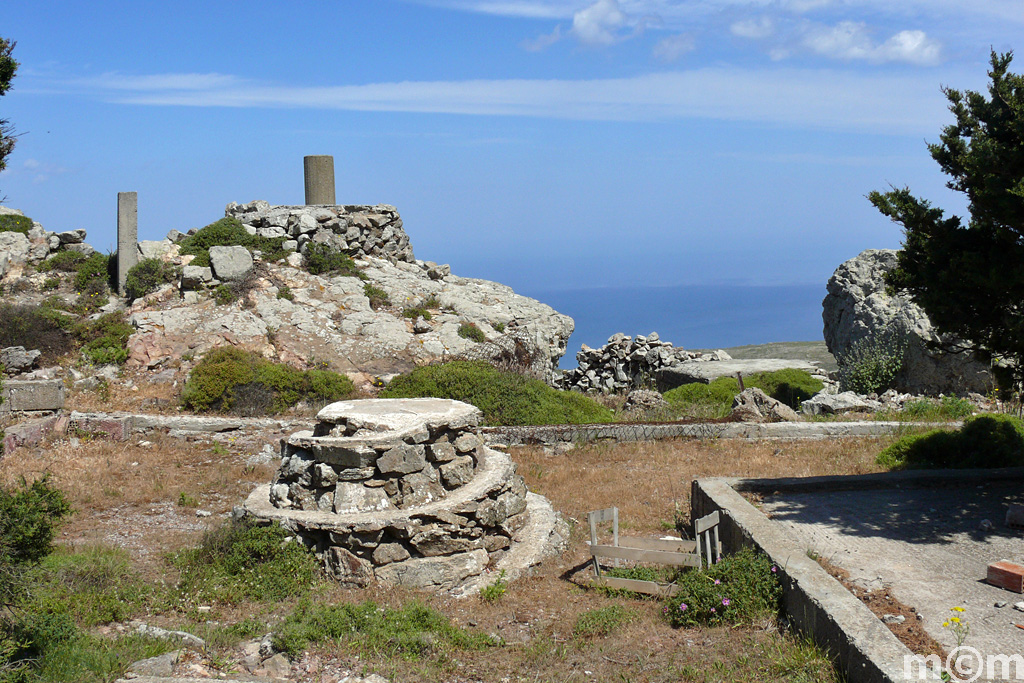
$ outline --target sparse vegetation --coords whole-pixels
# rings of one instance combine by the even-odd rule
[[[879,414],[879,419],[894,420],[908,420],[932,422],[955,420],[961,420],[970,416],[974,413],[975,407],[969,400],[950,395],[937,400],[924,398],[907,402],[900,411],[887,411]]]
[[[250,251],[259,251],[264,261],[271,262],[284,258],[288,253],[282,248],[286,237],[267,238],[249,234],[240,221],[232,217],[226,217],[204,227],[179,242],[181,255],[196,255],[190,265],[210,267],[209,249],[214,246],[244,246]]]
[[[664,393],[664,398],[677,411],[688,416],[711,417],[723,417],[730,412],[732,401],[739,392],[739,383],[735,377],[720,377],[708,384],[693,383],[680,386]],[[785,369],[777,371],[756,373],[744,378],[744,385],[748,388],[759,388],[768,395],[798,410],[801,403],[823,389],[823,384],[804,370],[792,369]]]
[[[458,335],[463,338],[479,343],[486,341],[486,337],[484,332],[472,322],[461,323],[458,330]]]
[[[112,279],[113,271],[116,261],[113,255],[105,255],[97,252],[82,260],[78,261],[75,267],[75,274],[74,283],[76,290],[83,293],[101,291],[105,294]]]
[[[428,321],[432,319],[432,315],[429,310],[420,306],[408,307],[403,310],[403,317],[415,320],[416,318],[420,317]]]
[[[290,301],[294,301],[294,295],[291,289],[286,285],[282,285],[278,290],[276,298],[285,300]]]
[[[180,270],[175,266],[156,258],[149,258],[140,261],[127,272],[125,283],[125,291],[128,299],[132,300],[140,298],[154,291],[163,284],[176,282],[180,277]]]
[[[320,369],[302,371],[287,365],[270,361],[257,354],[236,348],[219,348],[209,352],[191,372],[182,394],[182,405],[197,411],[223,411],[250,416],[280,412],[303,400],[326,402],[342,399],[354,394],[354,386],[349,378],[333,371]]]
[[[572,634],[578,638],[585,639],[608,636],[622,625],[635,619],[637,615],[634,610],[616,604],[590,610],[582,614],[577,618]]]
[[[1024,465],[1024,422],[1017,417],[1001,414],[985,414],[967,419],[958,431],[934,430],[925,433],[905,436],[883,450],[877,457],[878,464],[889,469],[940,468],[973,468],[1014,467]]]
[[[375,310],[379,310],[390,305],[390,300],[386,291],[370,283],[365,283],[363,287],[364,294],[369,300],[371,308]]]
[[[505,323],[501,322],[496,322],[492,324],[492,329],[499,333],[504,333],[506,327]]]
[[[218,305],[228,305],[236,301],[238,297],[232,287],[226,284],[220,284],[214,289],[213,294],[214,299]]]
[[[360,271],[351,257],[343,252],[336,250],[327,244],[310,241],[306,246],[306,268],[312,275],[348,276],[366,280],[366,276]]]
[[[87,360],[96,365],[111,364],[122,364],[128,359],[127,341],[135,329],[127,323],[123,312],[107,313],[94,321],[86,321],[78,324],[75,328],[76,336],[83,342],[82,351]]]
[[[390,398],[429,397],[448,398],[468,402],[480,408],[488,424],[499,425],[579,424],[611,422],[613,413],[592,399],[577,393],[557,390],[540,381],[510,372],[500,371],[484,361],[453,361],[449,363],[420,367],[408,374],[397,377],[381,392],[381,396]]]
[[[840,387],[842,391],[853,391],[860,394],[880,393],[892,387],[894,381],[903,366],[907,347],[906,334],[895,325],[889,325],[851,344],[845,353],[837,356],[837,361],[839,365]]]
[[[74,339],[68,330],[72,325],[74,318],[49,305],[35,306],[0,303],[0,348],[11,346],[22,346],[29,350],[36,349],[42,351],[42,362],[51,363],[71,350]]]
[[[714,624],[749,624],[767,617],[776,617],[779,613],[782,591],[777,575],[778,569],[767,556],[746,547],[740,551],[723,557],[721,561],[703,570],[683,570],[675,577],[679,592],[665,601],[664,615],[675,626],[696,626]]]
[[[88,258],[79,251],[64,250],[59,252],[39,263],[36,267],[40,272],[50,272],[54,271],[69,272],[76,272],[79,267]]]
[[[500,599],[506,592],[508,585],[505,579],[505,570],[501,570],[498,576],[489,584],[480,589],[480,598],[487,602],[494,602]]]

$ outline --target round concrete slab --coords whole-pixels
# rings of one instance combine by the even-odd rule
[[[480,411],[472,405],[455,400],[435,398],[406,398],[402,399],[372,399],[335,402],[324,407],[317,415],[317,421],[341,425],[356,424],[362,429],[378,431],[403,431],[424,424],[450,424],[473,425],[478,424]]]

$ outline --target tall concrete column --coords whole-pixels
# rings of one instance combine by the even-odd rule
[[[137,192],[119,192],[117,210],[117,267],[118,291],[121,296],[125,296],[125,285],[127,273],[138,261]]]
[[[305,201],[306,205],[336,205],[335,188],[334,163],[333,156],[327,155],[304,156]]]

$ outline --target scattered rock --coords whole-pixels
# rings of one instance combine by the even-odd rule
[[[733,400],[731,416],[737,420],[758,422],[763,421],[772,422],[797,421],[801,418],[794,410],[787,405],[765,394],[761,389],[753,387],[738,394]]]
[[[885,614],[882,618],[882,621],[887,624],[903,624],[906,618],[902,615]]]
[[[225,281],[239,280],[245,277],[253,267],[253,259],[249,250],[241,246],[214,246],[209,249],[210,259],[213,274],[218,279]]]
[[[850,391],[831,395],[821,392],[801,404],[801,410],[806,414],[816,415],[839,414],[849,412],[874,412],[883,408],[880,402],[872,400]]]
[[[173,674],[173,667],[180,659],[182,652],[181,650],[176,650],[157,656],[135,662],[128,667],[127,672],[136,676],[169,677]]]

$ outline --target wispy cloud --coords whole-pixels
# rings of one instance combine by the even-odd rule
[[[648,74],[629,78],[583,80],[533,79],[446,81],[415,81],[350,85],[300,86],[264,84],[215,73],[220,87],[207,87],[201,78],[195,88],[124,88],[125,82],[181,84],[178,74],[132,77],[110,74],[81,81],[75,89],[82,95],[122,104],[160,106],[330,109],[360,111],[412,112],[586,120],[648,121],[696,118],[747,121],[794,126],[921,134],[935,130],[945,115],[945,102],[936,84],[924,79],[898,76],[866,75],[847,70],[716,67]]]
[[[687,34],[677,34],[663,39],[654,46],[652,54],[658,60],[665,63],[670,63],[678,61],[686,54],[694,50],[696,46],[694,38]]]
[[[741,37],[755,39],[762,39],[771,36],[775,31],[775,24],[768,16],[759,16],[759,17],[740,20],[731,24],[730,28],[731,34]]]
[[[941,60],[941,47],[938,41],[927,36],[922,30],[906,30],[896,33],[880,44],[873,40],[869,29],[863,22],[843,21],[834,26],[814,26],[807,31],[802,44],[817,54],[829,57],[850,60],[864,60],[875,63],[898,61],[921,65],[935,65]]]
[[[532,52],[540,52],[560,41],[562,37],[562,31],[560,23],[551,33],[540,35],[533,39],[529,39],[522,42],[521,45],[525,50]]]
[[[574,14],[571,31],[582,43],[590,45],[611,45],[627,37],[622,31],[627,25],[627,15],[623,13],[616,0],[599,0]]]

